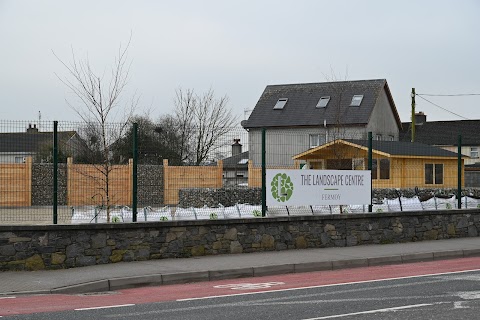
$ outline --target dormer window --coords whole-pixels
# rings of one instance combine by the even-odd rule
[[[316,106],[316,108],[322,108],[326,107],[330,99],[330,96],[325,96],[321,97]]]
[[[363,99],[363,95],[354,95],[352,98],[352,100],[350,106],[356,106],[356,107],[360,106]]]
[[[276,110],[280,110],[284,108],[288,100],[288,98],[279,98],[273,109]]]

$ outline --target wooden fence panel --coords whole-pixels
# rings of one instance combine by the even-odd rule
[[[222,175],[223,173],[223,160],[218,161],[217,166],[168,166],[168,160],[163,160],[164,170],[164,203],[170,205],[178,205],[178,199],[179,190],[185,188],[221,188],[223,183]]]
[[[32,169],[32,158],[27,156],[25,163],[4,163],[0,164],[0,206],[5,207],[13,206],[16,207],[31,206]]]
[[[67,162],[67,197],[68,205],[72,206],[89,205],[99,205],[106,204],[106,189],[107,187],[105,171],[105,167],[101,165],[86,164],[74,164],[70,157]],[[132,162],[130,160],[129,165],[113,165],[109,166],[108,183],[109,196],[110,200],[110,205],[131,205],[132,194],[131,171]]]

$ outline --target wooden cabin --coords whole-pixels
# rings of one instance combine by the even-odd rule
[[[457,153],[428,145],[417,143],[394,141],[381,141],[373,140],[372,145],[372,188],[456,188],[458,176],[458,157]],[[368,166],[368,140],[339,139],[308,150],[294,156],[293,160],[301,167],[311,169],[352,170],[366,170]],[[461,157],[462,186],[464,186],[464,160],[466,156]]]

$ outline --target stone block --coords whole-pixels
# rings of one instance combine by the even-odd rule
[[[61,253],[52,253],[51,258],[51,263],[54,265],[58,265],[63,264],[66,259],[66,255]]]
[[[14,256],[16,252],[14,245],[3,245],[5,246],[0,246],[0,256]]]
[[[273,249],[275,244],[275,240],[273,236],[272,235],[264,234],[262,237],[261,243],[261,247],[267,249]]]
[[[227,230],[224,235],[224,239],[229,240],[237,240],[237,229],[235,228],[231,228]]]
[[[300,236],[295,239],[295,247],[298,249],[304,249],[308,247],[308,244],[304,236]]]
[[[97,234],[92,236],[91,239],[91,244],[92,248],[96,249],[105,247],[106,245],[106,234],[104,233],[99,233]]]
[[[205,247],[202,245],[197,245],[199,246],[194,246],[191,250],[192,257],[193,256],[201,256],[205,255]]]
[[[232,241],[230,244],[230,253],[235,254],[243,253],[243,247],[240,243],[239,241]]]
[[[110,257],[110,261],[114,263],[119,262],[123,260],[123,255],[125,254],[126,250],[114,250],[113,249],[112,254]]]
[[[44,270],[45,269],[45,265],[43,260],[39,254],[36,254],[30,257],[25,260],[25,268],[30,271]]]
[[[76,257],[75,262],[76,266],[79,267],[87,266],[91,266],[96,264],[96,258],[93,256],[79,256],[81,257]]]

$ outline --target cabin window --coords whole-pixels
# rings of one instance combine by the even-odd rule
[[[443,164],[425,164],[425,184],[443,184]]]
[[[353,158],[352,161],[352,169],[355,170],[364,170],[365,168],[365,159],[363,158]]]
[[[380,179],[390,179],[390,160],[388,159],[380,159]]]
[[[372,159],[372,168],[371,173],[372,179],[378,179],[385,180],[390,179],[390,160],[388,159]]]

